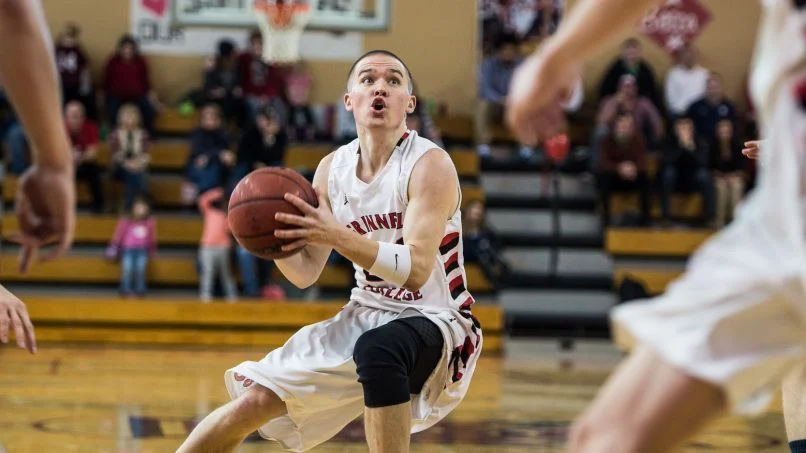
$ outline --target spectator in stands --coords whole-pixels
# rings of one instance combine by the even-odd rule
[[[445,148],[442,139],[441,132],[429,113],[424,99],[420,96],[415,86],[413,93],[417,100],[413,113],[408,115],[406,119],[408,129],[417,131],[419,135],[432,141],[439,146]]]
[[[608,126],[612,125],[617,115],[624,113],[633,115],[635,131],[644,137],[644,142],[650,150],[664,139],[665,131],[662,115],[648,98],[639,94],[635,76],[626,73],[621,79],[618,91],[614,94],[607,97],[601,103],[597,118],[596,138],[601,139],[608,131]]]
[[[671,195],[675,192],[689,193],[694,192],[701,194],[704,206],[704,216],[706,221],[712,221],[714,217],[714,193],[713,182],[708,168],[709,154],[707,143],[701,140],[696,136],[692,120],[684,116],[676,119],[674,125],[674,135],[668,142],[664,151],[661,172],[661,207],[664,224],[671,220]]]
[[[200,288],[200,297],[203,302],[209,302],[212,298],[215,277],[219,278],[227,298],[231,303],[237,299],[237,288],[231,272],[230,257],[231,240],[225,207],[224,192],[223,188],[218,187],[207,191],[198,198],[198,206],[203,218],[203,232],[200,245],[199,257],[201,269]]]
[[[537,11],[529,28],[523,36],[523,39],[529,41],[540,41],[551,35],[557,30],[561,18],[561,14],[554,0],[535,0],[534,7]]]
[[[30,154],[27,140],[24,129],[17,118],[12,105],[6,96],[0,84],[0,159],[2,159],[2,145],[4,144],[10,155],[8,156],[9,170],[12,174],[18,175],[22,173],[28,168],[30,160]]]
[[[79,101],[83,104],[88,118],[97,120],[96,104],[92,94],[92,79],[89,66],[89,61],[84,50],[79,41],[80,35],[80,29],[75,23],[68,23],[65,28],[58,36],[54,52],[61,83],[63,100],[65,103],[75,100]]]
[[[310,105],[310,94],[312,87],[312,77],[306,69],[301,61],[293,65],[290,73],[286,79],[286,93],[289,105],[287,132],[290,139],[294,141],[313,141],[316,137],[316,125],[314,115]]]
[[[638,94],[650,100],[657,109],[661,109],[663,105],[660,101],[656,87],[654,72],[650,66],[642,57],[641,43],[635,38],[630,38],[624,42],[620,58],[612,63],[601,83],[599,93],[600,102],[618,91],[623,76],[628,74],[633,76],[636,81]]]
[[[714,137],[717,123],[723,119],[728,119],[736,123],[737,117],[737,111],[735,106],[725,95],[723,89],[721,76],[715,72],[711,72],[707,80],[705,96],[692,104],[689,108],[687,114],[693,121],[696,135],[702,140],[710,140]]]
[[[133,103],[140,109],[144,127],[153,135],[155,111],[160,105],[156,93],[152,88],[150,82],[148,65],[145,59],[139,52],[136,42],[132,36],[126,34],[119,41],[116,53],[109,60],[104,70],[103,83],[107,118],[111,122],[117,119],[120,106],[125,103]]]
[[[114,178],[122,181],[124,186],[124,205],[126,210],[131,209],[135,197],[145,195],[147,191],[146,184],[146,176],[150,159],[149,150],[149,135],[141,126],[140,110],[134,104],[125,104],[120,108],[117,121],[118,127],[109,134],[108,140],[111,157],[111,173]]]
[[[620,113],[615,120],[612,133],[607,134],[601,144],[601,156],[598,163],[598,183],[603,209],[603,223],[605,227],[610,225],[611,216],[610,199],[612,193],[616,191],[623,192],[638,192],[640,199],[640,216],[639,223],[645,225],[649,223],[650,215],[650,187],[647,172],[647,150],[643,137],[636,131],[634,116],[628,113]]]
[[[250,126],[243,135],[239,144],[235,169],[232,173],[229,187],[233,188],[244,176],[253,171],[266,166],[283,166],[284,157],[288,143],[288,137],[282,125],[282,120],[277,112],[271,107],[266,107],[257,116],[254,125]]]
[[[335,106],[334,137],[336,144],[341,145],[346,144],[357,138],[357,130],[354,116],[352,112],[347,111],[343,104],[343,101],[340,99]]]
[[[465,262],[479,265],[487,279],[495,289],[499,289],[505,281],[509,272],[509,268],[506,262],[501,258],[502,244],[495,233],[488,225],[486,221],[486,209],[484,203],[480,200],[472,200],[464,207],[462,224],[463,232],[463,251]]]
[[[73,148],[76,179],[86,181],[91,192],[93,212],[99,213],[103,211],[104,203],[104,197],[101,179],[101,170],[97,161],[98,155],[99,133],[97,125],[90,120],[86,119],[83,105],[77,101],[70,101],[65,108],[65,121]]]
[[[145,296],[147,289],[147,278],[146,271],[149,258],[153,257],[157,247],[156,230],[156,221],[150,214],[150,206],[144,198],[138,198],[132,205],[130,217],[122,218],[118,223],[107,252],[107,257],[119,256],[121,261],[121,271],[120,294],[124,297],[129,297],[134,294],[141,297]]]
[[[667,75],[665,87],[665,95],[666,105],[673,118],[684,115],[694,102],[704,97],[709,74],[708,70],[697,64],[695,49],[687,45],[678,50],[676,56],[677,62],[675,66],[670,69]]]
[[[286,118],[285,104],[282,98],[284,92],[285,82],[280,67],[267,65],[262,59],[263,45],[263,37],[259,30],[253,30],[249,37],[249,50],[238,57],[238,69],[247,107],[249,121],[253,121],[258,112],[270,104],[282,114],[283,118]]]
[[[490,157],[490,145],[492,141],[492,127],[494,123],[501,124],[503,109],[509,90],[511,79],[515,69],[520,62],[517,39],[512,34],[506,34],[498,42],[495,55],[486,59],[482,63],[479,84],[479,97],[476,111],[475,132],[479,155],[483,158]],[[531,148],[521,145],[520,154],[523,158],[530,158],[534,152]]]
[[[241,84],[240,76],[237,66],[237,58],[234,44],[228,40],[222,40],[218,45],[218,52],[212,62],[211,67],[206,70],[204,77],[204,103],[214,103],[218,105],[223,117],[227,121],[234,121],[241,127],[245,126],[243,119],[243,91]]]
[[[722,119],[717,125],[716,134],[711,144],[709,168],[713,177],[716,195],[716,217],[713,225],[719,229],[730,220],[736,207],[741,200],[745,191],[746,171],[746,159],[742,154],[742,144],[734,128],[733,122],[728,119]]]
[[[221,186],[224,179],[226,167],[235,164],[235,155],[230,149],[230,143],[229,138],[222,126],[220,112],[218,106],[214,104],[208,104],[201,109],[200,116],[200,125],[192,131],[190,136],[191,146],[189,157],[186,166],[186,176],[196,187],[196,193],[201,194],[210,189]]]

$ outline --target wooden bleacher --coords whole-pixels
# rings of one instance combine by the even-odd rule
[[[687,219],[691,220],[700,218],[703,209],[702,202],[702,198],[696,194],[672,194],[670,208],[672,217],[678,219]],[[640,207],[640,202],[638,194],[626,194],[614,193],[611,197],[611,215],[615,216],[630,211],[638,212]],[[651,208],[651,217],[656,218],[661,218],[661,209],[659,197],[653,193]]]
[[[611,228],[606,232],[605,245],[608,253],[615,256],[681,257],[687,257],[692,253],[706,240],[711,236],[712,230],[663,230],[632,228]]]
[[[650,294],[659,294],[664,292],[669,284],[671,283],[682,274],[682,269],[653,269],[641,268],[617,267],[614,272],[614,284],[617,288],[625,277],[629,276],[643,283]]]
[[[193,300],[158,300],[122,301],[97,298],[44,297],[30,296],[25,299],[40,342],[115,343],[231,346],[279,346],[300,327],[335,316],[342,309],[343,303],[275,302],[243,301],[235,304],[215,303],[203,304]],[[499,307],[490,305],[475,305],[473,311],[483,327],[485,352],[496,352],[502,349],[503,316]]]

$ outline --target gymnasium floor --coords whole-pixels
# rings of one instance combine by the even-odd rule
[[[243,360],[260,358],[266,351],[254,349],[95,347],[46,344],[35,357],[11,347],[0,347],[0,453],[48,452],[171,452],[183,441],[195,421],[227,400],[222,377],[224,369]],[[468,398],[448,420],[414,437],[413,452],[562,452],[567,422],[586,405],[621,355],[611,346],[603,342],[579,344],[572,352],[559,352],[555,342],[508,341],[506,355],[482,358]],[[716,423],[689,444],[685,451],[787,452],[778,403],[775,411],[754,420],[731,418]],[[313,452],[365,452],[361,423],[357,420],[333,440]],[[239,452],[282,451],[272,443],[251,438]]]

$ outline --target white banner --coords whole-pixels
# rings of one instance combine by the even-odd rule
[[[218,41],[222,39],[230,39],[241,49],[245,48],[249,30],[243,28],[179,27],[173,24],[171,0],[130,0],[130,33],[135,36],[143,53],[150,54],[179,55],[211,55],[215,53]],[[301,58],[309,60],[353,61],[363,53],[363,34],[359,32],[348,32],[336,34],[325,31],[305,31],[302,36],[299,49]]]

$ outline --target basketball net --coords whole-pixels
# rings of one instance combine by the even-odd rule
[[[281,3],[276,0],[255,0],[253,10],[257,18],[263,38],[263,60],[268,63],[292,63],[299,60],[299,42],[303,31],[313,11],[308,3],[297,3],[290,0]]]

